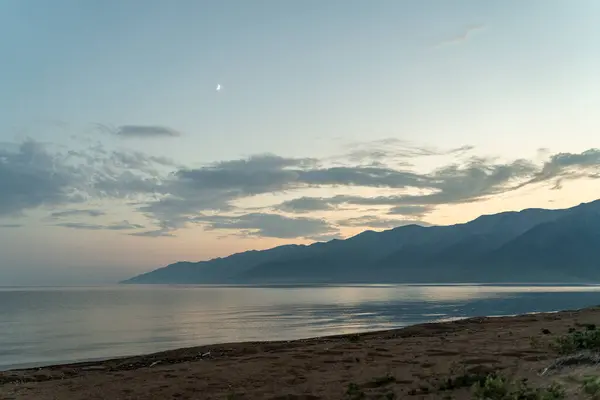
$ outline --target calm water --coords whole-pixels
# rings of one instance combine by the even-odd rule
[[[369,285],[334,287],[278,287],[162,286],[123,286],[67,288],[0,288],[0,369],[145,353],[186,346],[237,341],[289,339],[400,327],[421,322],[481,315],[502,315],[579,308],[600,304],[600,286],[443,286]]]

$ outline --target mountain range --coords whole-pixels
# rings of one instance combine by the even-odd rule
[[[152,284],[269,284],[286,283],[290,284],[327,283],[452,283],[583,282],[600,281],[600,199],[570,208],[557,210],[535,209],[481,216],[467,223],[445,226],[432,226],[408,225],[380,232],[366,231],[345,240],[334,240],[306,245],[287,245],[261,251],[249,251],[201,262],[179,262],[131,278],[121,283]]]

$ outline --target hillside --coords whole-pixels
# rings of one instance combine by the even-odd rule
[[[600,280],[600,200],[567,209],[557,210],[532,209],[483,216],[464,224],[424,227],[416,225],[404,226],[381,232],[366,231],[354,237],[306,246],[298,245],[283,246],[263,251],[250,251],[198,263],[180,262],[131,278],[123,283],[326,283],[375,282],[379,283],[478,282],[575,282]]]

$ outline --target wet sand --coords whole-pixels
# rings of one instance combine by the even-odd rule
[[[543,386],[564,376],[560,374],[539,375],[541,371],[557,359],[558,355],[550,345],[561,335],[589,324],[600,325],[600,306],[577,311],[495,318],[474,318],[452,322],[423,324],[395,330],[283,342],[262,342],[223,344],[181,349],[148,355],[94,362],[52,366],[37,369],[15,370],[0,373],[0,399],[86,399],[348,399],[352,398],[445,399],[471,399],[470,385],[459,383],[466,376],[481,376],[493,372],[512,378],[528,378],[532,385]],[[568,398],[579,398],[573,394]]]

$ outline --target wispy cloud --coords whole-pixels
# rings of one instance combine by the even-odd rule
[[[159,230],[155,230],[139,232],[130,233],[129,235],[131,236],[146,237],[154,238],[163,237],[175,237],[175,235],[171,233],[167,230],[161,229],[157,229]]]
[[[564,180],[574,179],[578,179],[582,177],[594,177],[599,171],[598,167],[600,164],[600,149],[590,149],[580,153],[559,153],[550,156],[541,169],[527,184],[546,181],[556,179],[555,186],[560,186]],[[590,167],[592,170],[590,174]]]
[[[286,212],[295,213],[307,213],[317,211],[324,211],[333,210],[336,203],[335,201],[328,201],[328,199],[315,197],[305,197],[305,196],[283,202],[275,207],[278,210]]]
[[[145,227],[142,225],[129,223],[128,221],[123,221],[119,223],[115,223],[107,225],[93,224],[78,222],[72,222],[58,223],[54,225],[57,226],[74,229],[89,230],[116,230],[114,231],[137,229],[141,229]]]
[[[454,155],[463,155],[473,150],[474,146],[466,145],[450,149],[442,149],[430,146],[418,145],[409,141],[393,138],[367,142],[356,142],[348,145],[349,152],[336,157],[338,159],[355,163],[388,164],[393,161],[397,165],[410,166],[411,160],[415,158]]]
[[[395,206],[390,209],[388,214],[393,215],[416,216],[423,216],[427,214],[433,210],[433,206],[419,205],[401,205],[399,206]]]
[[[52,212],[50,215],[51,218],[63,218],[80,216],[91,217],[97,217],[107,215],[104,211],[92,209],[72,209],[68,210]]]
[[[194,222],[201,223],[206,229],[221,230],[234,230],[250,236],[258,236],[278,238],[297,238],[301,237],[310,238],[316,236],[337,234],[337,230],[324,220],[311,218],[292,218],[276,214],[254,213],[235,216],[224,216],[220,215],[210,216],[201,216],[194,218]]]
[[[341,195],[337,195],[329,198],[321,197],[302,197],[282,202],[274,207],[277,210],[286,212],[299,214],[317,211],[335,210],[339,206],[351,205],[366,206],[393,206],[389,213],[390,214],[417,216],[422,216],[433,210],[433,206],[421,205],[404,205],[406,201],[406,195],[365,197],[361,196]]]
[[[19,228],[23,226],[24,225],[18,224],[0,224],[0,228]]]
[[[485,25],[481,24],[474,24],[476,25],[471,25],[467,27],[463,32],[459,34],[443,40],[439,42],[436,46],[437,47],[452,45],[457,45],[467,41],[472,35],[481,30],[485,29]]]
[[[154,125],[130,125],[116,126],[116,127],[104,124],[95,124],[100,131],[125,138],[146,138],[169,137],[175,137],[180,136],[179,132],[173,129],[167,127]]]
[[[425,222],[417,220],[386,219],[379,216],[374,215],[372,216],[367,216],[352,218],[336,221],[337,225],[348,227],[360,227],[383,228],[387,229],[402,226],[408,225],[415,224],[423,226],[431,225]]]

